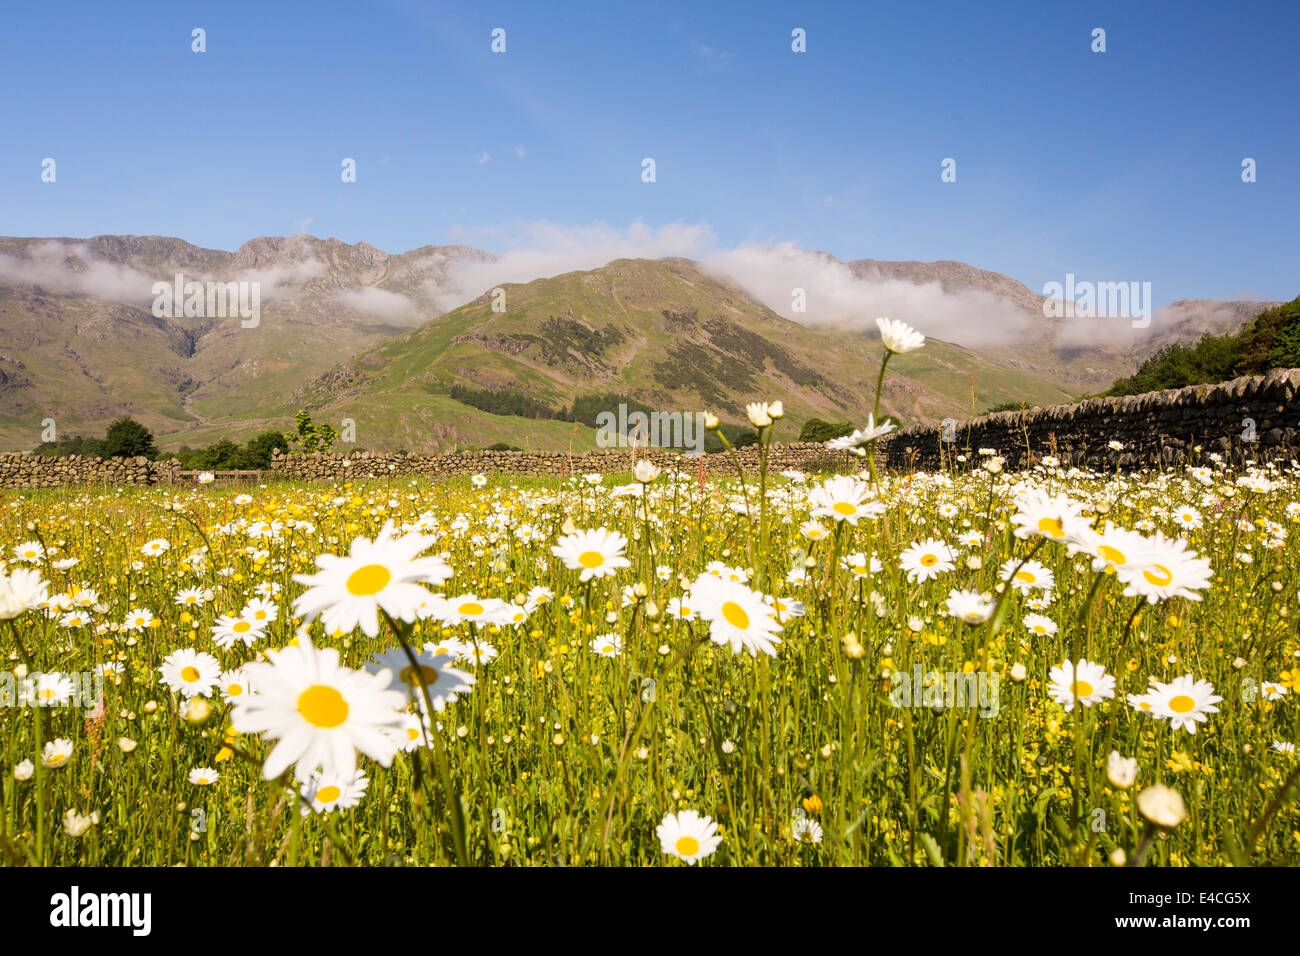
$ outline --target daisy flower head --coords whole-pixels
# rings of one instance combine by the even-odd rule
[[[579,530],[561,537],[551,549],[552,554],[561,559],[567,568],[580,571],[579,580],[584,582],[615,574],[619,569],[630,567],[631,561],[623,555],[629,541],[621,533],[601,527],[593,530]]]
[[[449,627],[464,623],[479,625],[504,624],[508,622],[512,611],[512,606],[499,599],[479,597],[472,592],[455,597],[434,596],[421,608],[421,614],[435,618],[445,626]]]
[[[610,658],[617,657],[621,651],[622,645],[621,637],[614,633],[607,633],[593,638],[590,643],[590,647],[598,656]]]
[[[1049,637],[1057,634],[1058,626],[1052,619],[1040,614],[1027,614],[1024,618],[1023,624],[1032,635]]]
[[[162,682],[171,690],[186,697],[207,696],[220,679],[222,671],[219,662],[210,654],[191,648],[184,648],[176,651],[166,657],[160,669]]]
[[[866,425],[861,429],[856,429],[848,435],[832,439],[826,443],[828,450],[851,450],[894,432],[898,426],[892,421],[887,419],[878,425],[874,421],[874,413],[869,413]]]
[[[873,500],[870,486],[850,476],[840,475],[828,479],[808,492],[808,500],[812,506],[811,515],[819,517],[828,517],[835,521],[845,521],[855,526],[861,517],[878,517],[887,509],[882,502]]]
[[[409,655],[402,647],[389,649],[375,656],[363,666],[373,675],[383,672],[391,674],[390,689],[399,691],[407,698],[414,701],[421,710],[425,707],[424,694],[427,693],[434,710],[440,712],[450,703],[456,703],[459,694],[470,692],[477,679],[473,675],[449,666],[452,660],[422,651],[415,654],[416,664],[412,666]]]
[[[1016,511],[1011,520],[1016,527],[1013,534],[1019,538],[1038,536],[1060,542],[1064,541],[1071,526],[1080,522],[1081,505],[1072,501],[1065,495],[1050,495],[1038,489],[1030,489],[1017,496],[1014,500]]]
[[[300,791],[304,800],[311,807],[303,806],[300,810],[305,817],[311,812],[322,814],[337,810],[350,809],[358,805],[368,789],[369,779],[364,773],[358,771],[349,777],[332,777],[314,773],[303,785]]]
[[[708,817],[701,817],[696,810],[682,810],[675,814],[668,812],[655,830],[664,853],[678,858],[691,865],[713,854],[723,839],[717,835],[717,824]]]
[[[901,553],[899,560],[900,569],[906,571],[909,581],[923,583],[936,577],[941,573],[954,571],[955,566],[951,549],[946,543],[937,539],[931,538],[911,545]]]
[[[969,625],[978,625],[988,620],[994,610],[994,603],[986,594],[972,590],[963,590],[953,589],[946,599],[946,607],[949,615]]]
[[[1054,573],[1035,560],[1025,560],[1023,564],[1014,558],[1010,558],[1001,566],[1000,579],[1006,581],[1023,594],[1029,594],[1033,589],[1050,590],[1055,586]]]
[[[1210,588],[1213,573],[1209,559],[1198,557],[1196,552],[1188,550],[1186,538],[1167,539],[1158,531],[1154,537],[1145,539],[1139,553],[1130,564],[1116,570],[1118,577],[1126,586],[1122,594],[1127,597],[1144,597],[1150,605],[1174,597],[1180,597],[1195,601],[1201,601],[1199,591]]]
[[[1172,730],[1184,729],[1191,734],[1196,734],[1196,724],[1206,722],[1208,714],[1218,713],[1217,703],[1224,699],[1214,694],[1214,687],[1209,681],[1195,680],[1190,673],[1177,678],[1170,683],[1154,682],[1150,696],[1155,716],[1170,719]]]
[[[316,564],[321,570],[313,575],[294,575],[294,580],[309,588],[294,601],[294,613],[308,623],[319,615],[327,632],[341,631],[347,633],[358,627],[369,637],[377,636],[379,628],[378,611],[408,623],[415,621],[416,611],[430,596],[422,583],[443,584],[453,573],[440,557],[416,557],[434,542],[432,537],[414,533],[395,538],[393,521],[385,523],[375,541],[360,536],[353,541],[348,558],[325,554],[317,557]]]
[[[204,767],[199,767],[191,770],[188,776],[188,782],[193,785],[200,786],[209,786],[215,784],[219,778],[220,774],[215,769]]]
[[[895,354],[905,354],[923,347],[925,340],[925,336],[918,332],[905,322],[885,317],[877,317],[875,321],[881,335],[882,341],[888,351]]]
[[[229,648],[238,641],[248,647],[264,636],[264,626],[262,622],[253,620],[243,616],[223,615],[217,619],[213,628],[213,640],[221,649]]]
[[[1049,670],[1049,694],[1058,703],[1062,704],[1067,712],[1072,711],[1076,700],[1085,707],[1089,707],[1105,699],[1115,697],[1115,677],[1106,673],[1103,665],[1080,659],[1077,665],[1069,660]]]
[[[73,750],[73,743],[68,738],[56,738],[45,743],[41,756],[41,762],[44,767],[55,768],[64,766],[72,756]]]
[[[690,599],[700,618],[710,623],[710,639],[718,645],[729,645],[735,654],[746,648],[753,657],[760,651],[772,657],[776,656],[775,645],[782,641],[774,635],[784,629],[771,615],[771,610],[763,600],[763,596],[738,582],[727,580],[706,572],[698,577],[690,589]]]
[[[37,571],[18,568],[8,575],[0,572],[0,620],[14,619],[25,612],[42,606],[48,601],[48,586]]]
[[[351,777],[355,772],[358,751],[386,767],[390,765],[396,749],[392,728],[403,724],[406,699],[400,691],[392,690],[393,675],[385,669],[374,675],[342,666],[337,649],[314,647],[308,636],[301,635],[298,644],[270,653],[268,661],[244,665],[254,690],[233,703],[231,721],[236,732],[258,734],[277,741],[263,763],[263,776],[273,780],[293,765],[298,780],[305,781],[318,769],[323,775]]]

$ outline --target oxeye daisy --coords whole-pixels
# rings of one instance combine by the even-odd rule
[[[1170,719],[1172,730],[1184,729],[1191,734],[1196,734],[1196,724],[1206,722],[1208,714],[1219,712],[1216,703],[1223,701],[1222,697],[1215,695],[1213,685],[1207,681],[1194,679],[1192,675],[1186,674],[1169,683],[1155,682],[1150,693],[1155,716]]]
[[[207,696],[220,679],[221,669],[219,662],[211,655],[192,648],[179,649],[166,657],[160,670],[162,681],[173,691],[188,697]]]
[[[1039,636],[1054,636],[1058,631],[1058,626],[1052,619],[1040,614],[1027,614],[1024,618],[1023,624],[1030,633]]]
[[[1079,516],[1082,506],[1072,501],[1065,495],[1050,495],[1038,489],[1030,489],[1017,496],[1014,501],[1017,512],[1011,517],[1012,524],[1016,526],[1014,533],[1017,538],[1027,538],[1031,536],[1040,536],[1063,543],[1069,529],[1081,520]]]
[[[246,619],[266,625],[277,620],[278,614],[278,606],[273,602],[263,597],[259,597],[249,601],[241,611],[240,616]]]
[[[310,807],[304,806],[300,810],[305,817],[312,811],[322,814],[337,810],[350,809],[358,805],[368,789],[369,779],[364,773],[359,771],[349,777],[313,774],[300,790],[302,797]]]
[[[72,755],[74,749],[71,740],[64,738],[56,738],[45,743],[41,756],[41,762],[44,767],[55,768],[64,766]]]
[[[1030,559],[1021,564],[1019,560],[1013,558],[1007,560],[1001,567],[999,576],[1003,581],[1007,581],[1019,591],[1026,594],[1035,589],[1050,590],[1055,586],[1055,574],[1037,561]]]
[[[232,704],[231,724],[238,733],[258,733],[277,742],[264,761],[263,776],[273,780],[292,765],[299,780],[306,780],[318,769],[325,775],[350,777],[355,771],[357,750],[384,766],[390,766],[395,750],[392,728],[402,725],[405,695],[390,689],[393,675],[385,670],[375,675],[342,666],[335,648],[316,649],[306,635],[301,635],[298,644],[270,653],[268,662],[253,662],[244,666],[254,690]]]
[[[1146,539],[1131,563],[1117,569],[1117,575],[1126,586],[1123,592],[1126,597],[1144,597],[1151,604],[1173,597],[1181,597],[1196,601],[1202,600],[1199,591],[1209,588],[1213,574],[1209,559],[1197,557],[1196,552],[1187,550],[1187,540],[1180,538],[1166,539],[1158,531],[1153,538]]]
[[[923,583],[936,577],[941,573],[954,571],[955,566],[951,549],[945,542],[931,538],[913,544],[903,551],[899,559],[899,568],[907,572],[909,581]]]
[[[923,347],[925,340],[925,336],[918,332],[905,322],[885,317],[878,317],[876,321],[877,327],[881,335],[883,344],[888,351],[897,354],[905,354]]]
[[[590,643],[591,649],[599,656],[611,658],[619,656],[622,646],[622,641],[619,635],[612,633],[608,633],[593,638]]]
[[[231,703],[250,692],[246,676],[242,668],[224,672],[220,676],[217,685],[222,698],[227,703]]]
[[[691,865],[714,853],[723,840],[717,834],[717,824],[708,817],[701,817],[696,810],[683,810],[675,814],[667,813],[655,830],[664,853],[678,858]]]
[[[166,552],[170,547],[170,543],[165,539],[154,539],[147,542],[141,547],[140,552],[147,556],[157,556]]]
[[[219,778],[219,772],[213,769],[205,767],[199,767],[190,771],[188,778],[190,784],[198,786],[209,786],[215,784]]]
[[[872,492],[869,485],[852,477],[842,475],[829,478],[822,484],[809,490],[808,499],[812,507],[811,514],[820,517],[828,517],[837,522],[843,521],[855,526],[861,517],[877,517],[885,512],[886,506],[878,500],[872,500]]]
[[[953,589],[946,599],[946,607],[949,614],[969,625],[976,625],[988,620],[993,611],[994,604],[987,595],[973,590],[961,590]]]
[[[381,609],[390,616],[409,623],[415,620],[417,610],[430,596],[421,583],[443,584],[451,575],[451,570],[439,557],[416,557],[433,543],[433,537],[413,533],[395,539],[393,521],[388,521],[373,542],[363,536],[354,540],[347,558],[323,553],[315,560],[321,571],[313,575],[294,575],[294,580],[309,588],[294,601],[294,613],[308,622],[320,616],[327,632],[350,632],[359,626],[367,636],[377,637],[379,626],[378,613]]]
[[[1049,676],[1049,695],[1063,706],[1067,712],[1072,711],[1076,700],[1085,707],[1089,707],[1105,699],[1114,697],[1115,678],[1105,672],[1104,666],[1081,659],[1077,666],[1068,660],[1050,669]]]
[[[248,647],[264,636],[262,623],[241,616],[223,615],[217,619],[213,628],[213,640],[221,648],[228,648],[238,641]]]
[[[685,621],[695,621],[698,617],[698,611],[691,606],[691,596],[687,595],[681,598],[671,598],[665,608],[664,613],[667,618]]]
[[[772,657],[776,656],[775,644],[782,642],[775,634],[783,630],[782,626],[770,616],[770,609],[764,602],[762,596],[740,583],[720,578],[706,572],[696,579],[690,590],[690,598],[701,618],[710,623],[710,638],[715,644],[730,645],[734,654],[744,648],[754,657],[760,651]]]
[[[366,670],[372,673],[387,672],[392,675],[390,689],[399,691],[421,709],[425,707],[426,692],[435,711],[441,712],[448,703],[456,703],[459,694],[470,692],[477,679],[473,675],[450,666],[453,660],[423,651],[415,654],[416,663],[414,667],[405,649],[399,647],[389,649],[377,655],[364,665]]]
[[[859,552],[843,557],[840,562],[841,567],[849,571],[856,581],[883,570],[883,564],[874,554],[869,557],[864,553]]]
[[[121,626],[123,630],[137,631],[141,631],[151,626],[155,618],[150,611],[146,609],[132,609],[127,615]]]
[[[616,531],[608,531],[602,527],[592,530],[579,530],[561,537],[551,549],[552,554],[561,559],[567,568],[580,571],[579,580],[585,582],[614,574],[621,568],[630,567],[631,562],[623,553],[628,543],[626,537]]]
[[[198,607],[203,605],[213,598],[212,591],[199,588],[187,588],[176,593],[175,600],[176,605],[187,607]]]
[[[45,549],[39,542],[29,541],[14,546],[12,552],[18,561],[33,562],[41,561],[45,554]]]
[[[510,605],[500,599],[480,598],[471,592],[457,597],[433,596],[420,612],[436,619],[448,627],[463,623],[485,625],[506,623],[512,609]]]

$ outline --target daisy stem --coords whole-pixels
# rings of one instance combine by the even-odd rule
[[[459,795],[452,786],[444,742],[439,734],[425,725],[426,748],[431,737],[435,745],[431,750],[445,801],[449,804],[452,818],[452,837],[459,866],[468,866],[465,823]],[[394,632],[407,657],[422,694],[426,708],[425,716],[428,723],[434,722],[435,710],[417,658],[408,641],[409,625],[401,627],[387,612],[383,612],[386,620]]]
[[[880,367],[877,379],[872,418],[873,427],[878,425],[884,375],[888,362],[894,353],[887,348]],[[874,443],[868,457],[870,475],[873,487],[878,487],[878,480],[875,461],[875,449]]]

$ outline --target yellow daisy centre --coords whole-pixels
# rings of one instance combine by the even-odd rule
[[[1039,520],[1037,527],[1040,532],[1055,537],[1063,537],[1065,533],[1064,524],[1059,518],[1045,517]]]
[[[589,569],[593,569],[601,566],[604,562],[604,556],[599,552],[590,550],[581,553],[578,558],[580,564]]]
[[[833,505],[834,511],[841,515],[848,516],[856,513],[856,506],[848,502],[838,502]]]
[[[191,683],[195,682],[200,678],[200,673],[196,667],[192,666],[187,666],[182,669],[180,676],[184,682]]]
[[[309,687],[300,694],[297,705],[300,714],[308,723],[320,728],[329,729],[339,726],[347,719],[349,708],[346,701],[337,689],[329,685],[317,684]]]
[[[482,605],[475,602],[466,602],[458,607],[458,613],[465,616],[473,616],[482,614],[485,611]]]
[[[434,668],[421,664],[418,668],[418,679],[416,674],[417,668],[409,666],[401,670],[400,677],[406,684],[415,686],[421,681],[427,686],[433,685],[438,680],[438,673]]]
[[[615,649],[614,645],[610,644],[604,644],[601,649],[603,653],[614,653]]]
[[[1032,584],[1036,581],[1036,577],[1032,572],[1025,570],[1020,570],[1014,575],[1017,579],[1023,582]]]
[[[1074,694],[1079,698],[1085,698],[1094,694],[1094,688],[1088,681],[1079,680],[1074,682],[1073,687]]]
[[[1125,554],[1112,546],[1103,544],[1098,547],[1098,554],[1110,563],[1117,565],[1122,565],[1126,563],[1126,558]]]
[[[358,596],[369,596],[377,593],[387,586],[391,578],[391,573],[385,566],[378,564],[369,564],[358,569],[348,576],[346,587],[351,594]]]
[[[1168,568],[1158,564],[1153,564],[1156,574],[1149,570],[1143,572],[1145,578],[1153,585],[1159,587],[1168,586],[1172,581],[1172,574]]]
[[[339,799],[341,795],[341,791],[339,787],[330,785],[322,788],[316,794],[317,800],[322,803],[331,803]]]
[[[227,687],[226,692],[228,696],[235,697],[243,694],[243,689],[241,685],[237,684],[232,684]]]
[[[748,629],[750,622],[750,618],[743,608],[735,602],[727,601],[722,604],[721,608],[721,612],[725,620],[733,626],[739,629]]]
[[[852,569],[855,574],[861,575],[865,575],[867,571],[866,566],[861,564],[855,565]]]
[[[248,621],[240,621],[236,622],[232,629],[237,633],[243,633],[251,630],[251,625]]]
[[[1041,635],[1046,633],[1046,627],[1041,624],[1037,624],[1033,626],[1032,630],[1036,633]]]
[[[1195,706],[1195,701],[1189,695],[1177,695],[1170,700],[1168,705],[1171,710],[1177,713],[1187,713],[1193,710]]]
[[[930,567],[936,564],[938,561],[937,555],[931,554],[926,554],[921,557],[920,562],[923,567]]]
[[[675,844],[675,848],[678,854],[685,857],[692,856],[698,852],[700,847],[698,840],[690,836],[683,836],[678,838]]]

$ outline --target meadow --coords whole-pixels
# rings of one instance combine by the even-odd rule
[[[963,865],[1211,866],[1300,863],[1297,599],[1298,464],[1231,470],[1213,453],[1185,468],[1127,474],[1067,467],[1049,457],[1011,474],[995,449],[956,450],[940,473],[877,473],[872,455],[852,474],[750,473],[738,478],[659,470],[643,460],[625,475],[532,479],[479,475],[458,479],[10,492],[0,507],[1,754],[0,854],[7,865]],[[747,409],[765,451],[785,427],[780,402]],[[862,449],[890,429],[873,418],[838,446]],[[890,355],[910,346],[886,334]]]
[[[7,864],[660,864],[683,857],[709,864],[1096,864],[1198,865],[1300,862],[1300,817],[1294,802],[1300,651],[1296,630],[1295,468],[1231,475],[1211,461],[1197,471],[1124,476],[1039,465],[1028,473],[1002,474],[995,456],[975,456],[941,475],[834,476],[776,475],[699,482],[697,475],[474,481],[48,492],[7,496],[1,540],[11,596],[36,574],[45,593],[0,625],[10,675],[0,727],[5,762],[0,843]],[[351,707],[344,744],[297,741],[305,694],[336,685]],[[1124,560],[1142,535],[1168,544],[1164,576],[1193,585],[1181,595],[1125,585]],[[1077,510],[1071,520],[1105,539],[1089,551],[1036,530]],[[330,574],[313,621],[294,575]],[[278,676],[269,662],[307,646],[314,655]],[[390,576],[376,598],[347,601],[369,576]],[[282,742],[300,749],[295,765],[263,766]],[[1176,804],[1142,813],[1136,797],[1147,789]],[[349,555],[326,571],[316,568],[317,555]],[[1192,552],[1209,558],[1209,574],[1197,578]],[[422,688],[402,646],[410,647],[427,682]],[[261,690],[270,703],[238,713]],[[1058,668],[1083,658],[1076,681]],[[330,714],[306,722],[326,736]]]

